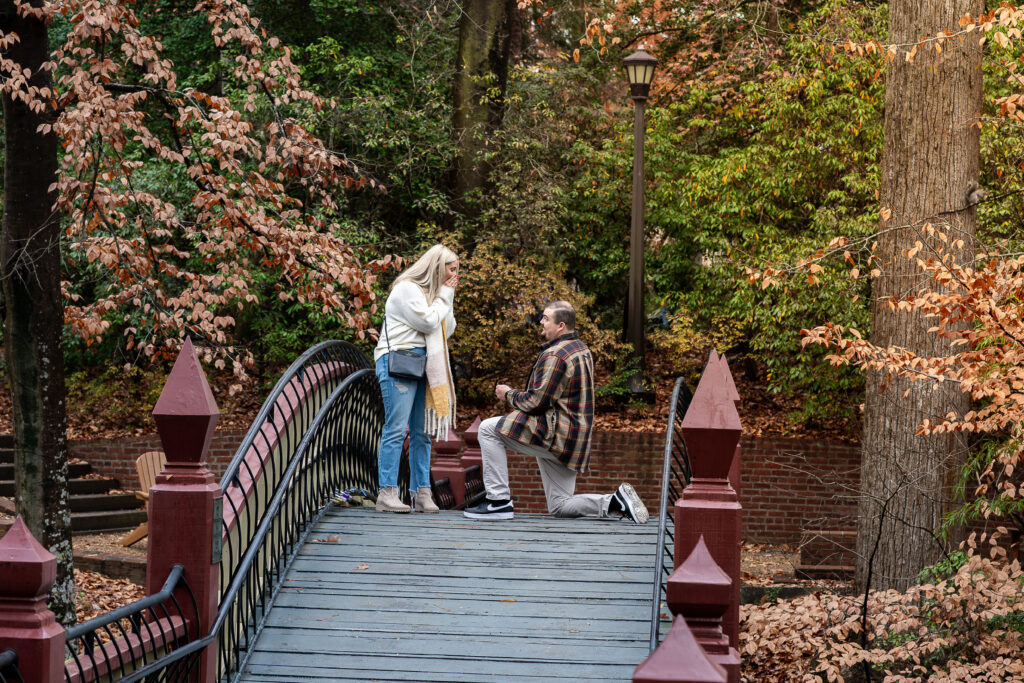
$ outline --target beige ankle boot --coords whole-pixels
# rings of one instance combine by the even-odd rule
[[[413,509],[418,512],[427,513],[439,513],[439,508],[432,499],[431,491],[430,487],[419,487],[413,502]]]
[[[377,498],[375,509],[379,511],[399,513],[408,513],[412,510],[399,499],[397,487],[382,487]]]

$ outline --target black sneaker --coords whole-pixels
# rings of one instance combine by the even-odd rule
[[[613,495],[613,497],[621,511],[622,516],[628,518],[636,524],[643,524],[647,522],[649,518],[649,514],[647,509],[632,486],[628,483],[622,483]]]
[[[471,519],[490,520],[509,520],[513,519],[513,504],[511,500],[496,501],[485,499],[483,502],[473,507],[464,510],[464,516]]]

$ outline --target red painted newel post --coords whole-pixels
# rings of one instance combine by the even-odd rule
[[[46,600],[56,577],[56,557],[38,543],[19,515],[0,542],[0,652],[12,648],[18,653],[20,674],[26,683],[55,683],[64,679],[65,629],[56,622],[54,613],[46,608]]]
[[[184,565],[184,575],[197,601],[200,635],[205,636],[217,614],[220,588],[219,583],[222,495],[219,485],[206,465],[206,457],[220,413],[191,342],[186,340],[153,411],[167,460],[165,468],[157,477],[150,491],[149,508],[149,534],[146,588],[148,595],[158,592],[175,563]],[[213,683],[216,676],[216,647],[215,642],[204,652],[195,681]],[[180,605],[191,604],[183,591],[178,597]]]
[[[740,660],[736,648],[732,647],[722,628],[722,617],[732,603],[733,579],[721,569],[710,554],[702,535],[691,554],[682,562],[668,579],[666,587],[667,605],[673,614],[684,618],[694,637],[707,654],[709,659],[722,667],[726,674],[728,683],[740,683]]]
[[[476,417],[471,426],[463,432],[462,437],[466,445],[461,457],[461,464],[464,469],[468,469],[471,465],[477,465],[482,467],[482,453],[480,449],[478,434],[480,425],[482,421],[480,417]]]
[[[434,463],[431,468],[431,475],[435,481],[447,477],[457,506],[462,504],[465,499],[465,470],[461,464],[459,457],[459,453],[464,444],[454,429],[450,429],[445,440],[435,441],[433,445],[434,457]]]
[[[692,479],[675,505],[675,533],[674,556],[677,568],[693,551],[702,535],[710,553],[716,564],[731,578],[730,603],[723,617],[723,629],[734,649],[738,644],[738,635],[742,509],[738,497],[729,480],[742,429],[736,407],[736,391],[725,366],[716,359],[711,359],[706,367],[681,426],[692,468]]]
[[[632,679],[633,683],[727,683],[727,672],[712,660],[696,639],[682,616],[676,616],[669,632],[656,650],[649,655],[635,670]]]

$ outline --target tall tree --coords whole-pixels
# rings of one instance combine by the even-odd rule
[[[31,531],[58,559],[58,577],[50,596],[50,607],[63,624],[74,624],[75,614],[70,517],[67,484],[67,461],[64,365],[61,341],[63,319],[61,290],[60,219],[54,208],[56,196],[53,190],[58,169],[57,138],[52,132],[40,132],[40,126],[52,123],[54,110],[46,104],[51,87],[51,75],[42,65],[49,57],[47,27],[40,11],[42,0],[24,4],[6,0],[0,3],[0,28],[3,32],[3,106],[5,142],[2,233],[0,237],[0,287],[3,292],[5,356],[11,390],[15,448],[16,506]]]
[[[913,255],[933,256],[953,253],[962,264],[971,258],[978,217],[970,197],[979,179],[979,122],[982,98],[981,51],[976,41],[944,40],[944,32],[952,32],[964,14],[978,15],[984,8],[980,0],[891,0],[889,7],[889,44],[894,46],[887,73],[880,198],[883,219],[878,229],[876,254],[880,275],[874,280],[871,343],[883,349],[898,347],[924,357],[949,356],[950,340],[929,332],[935,318],[895,303],[930,284]],[[872,369],[867,378],[860,501],[859,505],[857,587],[905,589],[922,568],[938,559],[944,550],[937,535],[943,512],[948,509],[951,475],[967,452],[960,434],[914,436],[923,420],[940,420],[950,413],[965,414],[970,398],[952,383],[914,382]],[[937,237],[936,228],[949,237],[951,244]],[[960,239],[963,248],[952,247]]]
[[[33,531],[62,562],[52,604],[61,621],[74,622],[67,480],[65,389],[61,345],[62,325],[91,344],[116,331],[141,360],[173,356],[185,333],[200,341],[205,359],[243,376],[252,355],[231,345],[238,312],[260,305],[258,282],[270,278],[282,299],[299,301],[365,334],[375,311],[373,281],[392,259],[364,260],[337,221],[337,195],[346,188],[377,184],[307,131],[300,118],[322,107],[321,100],[303,88],[288,49],[262,31],[245,4],[234,0],[202,1],[193,11],[204,18],[218,53],[228,62],[223,79],[230,98],[182,86],[159,41],[142,31],[131,3],[115,0],[69,0],[61,4],[32,0],[0,0],[0,55],[6,148],[0,281],[3,287],[5,351],[15,419],[16,502]],[[50,52],[45,25],[59,12],[67,18],[66,39]],[[81,281],[61,292],[61,239],[67,269]]]
[[[466,0],[462,5],[462,13],[459,20],[459,36],[456,69],[452,90],[453,106],[453,129],[456,151],[452,174],[452,193],[456,210],[466,214],[473,213],[468,196],[487,182],[489,167],[485,151],[490,133],[500,127],[505,110],[504,102],[510,62],[520,50],[522,31],[520,12],[516,0]]]

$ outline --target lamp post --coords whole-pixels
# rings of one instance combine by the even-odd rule
[[[645,342],[643,294],[644,276],[644,139],[645,135],[644,108],[657,63],[657,59],[640,49],[623,60],[630,87],[630,94],[634,102],[634,151],[630,248],[629,281],[627,308],[626,341],[633,346],[633,356],[636,362],[636,371],[630,379],[632,394],[641,395],[648,401],[653,400],[653,395],[648,396],[641,385],[645,370],[644,350]]]

